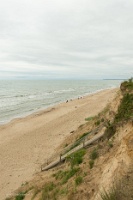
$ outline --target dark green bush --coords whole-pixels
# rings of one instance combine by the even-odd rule
[[[25,197],[25,193],[21,192],[18,194],[17,193],[15,200],[23,200]]]
[[[89,161],[90,169],[92,169],[94,165],[94,160],[91,160]]]
[[[128,120],[131,118],[133,118],[133,94],[126,93],[128,94],[124,94],[123,98],[118,109],[118,112],[115,117],[115,122],[119,122],[125,120],[127,121]]]
[[[98,154],[97,149],[95,149],[91,152],[90,157],[90,159],[95,160],[97,157],[98,159]]]

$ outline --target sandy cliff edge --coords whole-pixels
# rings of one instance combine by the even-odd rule
[[[85,123],[85,118],[98,114],[115,96],[118,90],[119,89],[108,89],[85,97],[82,99],[70,101],[67,103],[62,103],[56,106],[47,109],[38,113],[29,116],[25,118],[15,120],[5,125],[0,126],[0,173],[1,177],[0,182],[0,200],[5,199],[9,195],[23,183],[31,179],[36,172],[40,171],[40,166],[44,161],[46,159],[54,153],[56,149],[61,143],[70,133],[72,131],[77,129],[79,125]]]

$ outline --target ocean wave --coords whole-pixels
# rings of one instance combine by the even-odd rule
[[[65,90],[64,89],[62,90],[56,90],[52,93],[58,94],[70,92],[74,92],[75,90],[71,88]]]
[[[103,89],[104,89],[118,85],[119,84],[114,81],[88,81],[70,81],[72,82],[65,80],[67,81],[58,81],[53,82],[49,81],[40,82],[36,82],[36,83],[28,81],[29,82],[15,82],[7,82],[5,87],[5,84],[3,89],[1,85],[0,86],[0,92],[1,90],[0,99],[0,124],[2,120],[3,121],[8,121],[8,119],[12,119],[19,116],[20,117],[28,113],[28,114],[31,113],[35,112],[40,109],[55,105],[58,103],[65,101],[68,99],[72,99],[89,94],[94,93]],[[12,83],[12,87],[11,89],[11,84]]]

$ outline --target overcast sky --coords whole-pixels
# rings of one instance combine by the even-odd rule
[[[0,7],[0,79],[5,78],[26,78],[24,77],[33,78],[78,78],[92,79],[95,78],[130,78],[133,74],[133,0],[5,0],[1,0]]]

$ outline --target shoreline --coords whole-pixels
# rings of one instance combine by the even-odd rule
[[[4,125],[0,125],[0,174],[1,172],[0,189],[1,193],[0,195],[0,199],[3,200],[15,190],[22,184],[27,181],[31,180],[37,172],[40,172],[40,167],[44,162],[44,160],[50,157],[55,153],[62,142],[69,136],[71,131],[76,130],[81,124],[85,123],[85,118],[96,115],[105,108],[106,105],[111,102],[116,95],[118,88],[108,89],[100,91],[94,94],[88,95],[81,99],[77,99],[70,101],[67,103],[61,103],[46,109],[39,112],[34,113],[24,118],[19,118],[12,121]]]
[[[62,104],[66,103],[67,99],[65,101],[61,101],[57,103],[49,105],[50,106],[43,107],[39,109],[35,110],[35,109],[31,112],[27,112],[27,115],[26,113],[19,116],[14,117],[16,116],[14,116],[12,119],[6,120],[2,122],[0,122],[0,127],[3,126],[4,126],[15,121],[17,121],[31,116],[34,115],[38,114],[53,107],[55,107],[61,104]],[[95,94],[100,92],[103,91],[115,89],[119,88],[117,87],[110,87],[108,88],[100,89],[90,93],[86,93],[83,95],[81,96],[84,97],[84,98],[88,96],[88,97]],[[75,97],[71,100],[74,101],[79,98],[77,97]],[[69,102],[71,99],[68,99]]]

